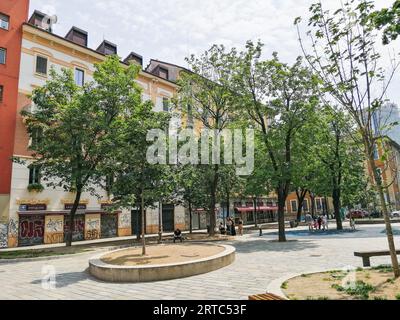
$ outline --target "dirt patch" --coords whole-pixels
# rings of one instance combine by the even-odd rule
[[[165,264],[187,262],[209,257],[219,254],[225,250],[224,246],[210,245],[182,244],[175,245],[160,245],[147,247],[147,256],[141,256],[142,249],[138,247],[110,253],[102,257],[102,261],[108,264],[127,266],[135,266],[157,264]]]
[[[376,268],[368,269],[358,269],[355,273],[351,273],[344,271],[333,271],[308,275],[303,275],[289,280],[282,285],[282,289],[288,298],[294,300],[400,300],[400,279],[394,280],[393,273],[390,267],[381,266]]]

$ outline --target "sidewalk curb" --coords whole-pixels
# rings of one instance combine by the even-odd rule
[[[283,291],[281,287],[283,283],[293,278],[299,277],[303,275],[311,275],[319,273],[329,272],[330,271],[339,270],[344,267],[339,267],[335,268],[329,268],[310,272],[294,273],[290,273],[286,274],[286,275],[274,280],[269,284],[267,288],[267,292],[270,293],[277,295],[285,299],[286,300],[290,300]]]
[[[4,265],[20,263],[25,262],[37,262],[51,260],[57,260],[65,258],[78,257],[86,254],[86,255],[90,254],[106,252],[130,247],[133,245],[122,245],[120,246],[116,246],[99,250],[96,250],[96,249],[74,254],[56,255],[51,255],[43,257],[29,258],[6,259],[0,259],[0,265]]]

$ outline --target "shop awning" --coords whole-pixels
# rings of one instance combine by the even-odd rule
[[[278,207],[266,206],[260,206],[262,207],[257,207],[257,212],[270,211],[278,211]],[[237,210],[239,212],[254,212],[254,207],[236,207],[235,210]]]

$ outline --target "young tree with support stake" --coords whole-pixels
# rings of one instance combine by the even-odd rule
[[[34,165],[40,166],[42,175],[48,187],[61,188],[66,191],[75,193],[74,203],[69,216],[69,230],[67,237],[66,245],[71,246],[75,214],[78,208],[83,192],[90,192],[96,195],[96,186],[102,186],[106,173],[103,169],[114,158],[114,150],[121,133],[121,126],[141,101],[140,91],[135,81],[139,71],[136,66],[123,67],[117,56],[110,56],[102,63],[95,65],[96,70],[93,75],[94,81],[81,87],[75,84],[72,71],[64,69],[58,75],[53,68],[50,73],[50,78],[44,86],[34,90],[32,96],[33,105],[32,110],[23,112],[29,134],[34,135],[39,129],[41,136],[31,148],[34,159]]]
[[[358,142],[363,145],[364,151],[372,177],[371,179],[378,192],[385,222],[390,253],[395,276],[400,278],[400,271],[393,237],[393,233],[385,197],[383,184],[374,157],[375,148],[382,138],[381,134],[382,126],[378,117],[385,102],[385,96],[390,83],[400,64],[392,60],[392,68],[385,78],[385,72],[380,66],[381,59],[376,49],[376,41],[377,33],[370,18],[371,13],[375,6],[369,1],[364,0],[359,2],[351,1],[345,4],[333,14],[323,8],[320,1],[310,7],[309,31],[307,34],[310,41],[311,51],[307,51],[299,26],[302,18],[296,18],[295,23],[298,27],[300,43],[306,59],[313,70],[320,78],[325,92],[329,93],[339,106],[351,116],[356,125],[361,138]]]

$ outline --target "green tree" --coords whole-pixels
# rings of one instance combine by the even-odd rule
[[[208,191],[205,187],[204,178],[199,166],[195,165],[188,164],[183,166],[178,166],[176,174],[178,183],[177,184],[178,192],[177,190],[178,197],[182,198],[182,203],[184,207],[188,209],[189,213],[189,225],[190,233],[194,232],[193,231],[193,209],[207,208],[210,201],[208,195]]]
[[[385,221],[388,241],[395,277],[400,277],[400,271],[393,238],[393,233],[384,194],[384,186],[374,159],[374,153],[376,146],[382,138],[382,122],[379,116],[383,107],[388,87],[399,65],[396,63],[385,78],[385,70],[380,67],[380,56],[377,51],[376,40],[377,33],[371,20],[370,15],[374,8],[373,3],[363,0],[358,2],[351,1],[343,5],[343,7],[332,13],[324,9],[320,1],[310,7],[309,29],[307,33],[311,46],[311,53],[307,52],[300,28],[301,17],[294,20],[298,28],[300,43],[307,61],[313,70],[320,78],[325,92],[329,93],[336,103],[352,117],[361,138],[356,142],[363,146],[365,155],[372,175],[372,181],[378,192]]]
[[[34,106],[31,112],[23,112],[29,134],[34,135],[39,129],[42,135],[31,148],[33,152],[34,165],[40,166],[42,176],[48,187],[60,187],[67,191],[75,191],[75,200],[69,216],[70,227],[74,225],[73,221],[83,192],[91,192],[96,194],[96,186],[100,186],[104,181],[104,165],[112,159],[115,144],[120,134],[121,125],[129,116],[129,112],[135,108],[140,102],[140,91],[135,82],[138,72],[138,68],[133,66],[125,68],[120,64],[118,57],[110,56],[103,63],[95,65],[94,81],[86,84],[82,87],[77,86],[74,81],[72,71],[64,69],[59,74],[51,70],[49,79],[44,86],[33,90],[32,99]],[[72,229],[71,227],[66,240],[67,246],[71,246],[72,240]]]
[[[181,74],[181,78],[178,82],[180,87],[179,92],[180,99],[179,103],[184,114],[190,109],[190,114],[193,119],[201,124],[203,128],[209,130],[215,135],[212,143],[212,148],[218,149],[218,141],[222,135],[222,131],[227,128],[232,118],[234,101],[230,89],[230,82],[232,75],[232,53],[227,53],[223,46],[214,45],[207,51],[199,57],[192,56],[186,59],[192,72],[185,72]],[[213,155],[209,165],[203,163],[201,169],[208,178],[206,180],[210,203],[208,207],[208,216],[210,223],[209,231],[211,236],[215,234],[216,220],[215,211],[217,199],[218,186],[220,179],[220,165]]]
[[[279,241],[286,242],[285,227],[285,203],[290,190],[293,176],[293,158],[297,155],[293,155],[293,147],[297,137],[318,103],[318,98],[316,92],[316,79],[308,69],[302,66],[302,59],[298,58],[292,66],[280,62],[276,53],[271,60],[265,61],[260,60],[263,45],[261,43],[255,44],[248,42],[246,46],[247,50],[237,55],[237,73],[235,78],[236,82],[235,89],[238,94],[237,98],[240,99],[240,110],[248,119],[252,121],[262,138],[265,146],[265,159],[270,167],[271,181],[278,198]]]
[[[112,191],[113,199],[116,206],[130,208],[135,207],[140,209],[141,219],[142,255],[146,255],[146,249],[145,232],[146,234],[145,215],[146,209],[155,207],[155,204],[164,199],[173,192],[174,181],[171,181],[171,173],[168,166],[164,163],[159,163],[157,158],[158,154],[153,154],[149,153],[150,147],[153,146],[155,141],[149,138],[148,133],[152,130],[159,130],[160,134],[168,125],[170,117],[169,114],[153,111],[153,106],[151,102],[144,102],[136,105],[129,118],[121,128],[121,132],[117,145],[114,149],[114,156],[113,161],[108,169],[115,174],[115,180],[113,184]],[[167,138],[165,134],[161,134],[157,139]],[[149,157],[154,157],[155,161],[149,159]],[[166,147],[165,139],[162,144]]]
[[[380,30],[383,29],[383,42],[385,45],[390,43],[392,41],[396,40],[400,33],[400,0],[396,0],[390,8],[383,8],[382,10],[376,11],[371,13],[370,16],[376,28]]]

